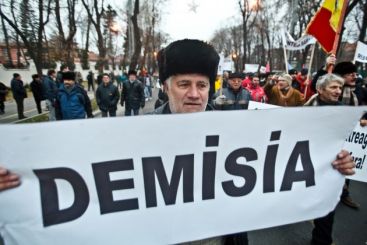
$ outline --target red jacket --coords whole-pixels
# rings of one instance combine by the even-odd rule
[[[268,100],[264,90],[261,86],[258,86],[254,87],[252,83],[249,83],[246,88],[250,93],[252,100],[257,102],[266,103]]]

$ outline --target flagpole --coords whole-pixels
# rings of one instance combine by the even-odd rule
[[[305,86],[304,97],[306,98],[307,91],[309,86],[311,74],[311,71],[313,63],[314,56],[315,50],[317,44],[316,42],[313,46],[311,54],[309,67],[307,76],[307,80],[305,80],[309,82],[308,83],[306,87]]]
[[[340,20],[338,24],[338,29],[337,27],[336,35],[334,41],[333,48],[330,54],[334,54],[336,57],[336,53],[339,43],[340,36],[342,28],[344,23],[345,13],[348,6],[349,0],[344,0],[343,3],[342,11],[341,13]],[[328,73],[332,73],[332,72],[334,65],[330,65],[328,69]]]
[[[285,37],[284,35],[286,34],[283,34],[282,38],[283,48],[284,53],[285,65],[286,72],[288,75],[288,67],[287,56],[285,46]]]

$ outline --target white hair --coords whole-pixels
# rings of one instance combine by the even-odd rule
[[[316,85],[316,89],[319,90],[319,89],[323,90],[332,82],[336,82],[342,86],[344,85],[344,80],[341,76],[334,74],[330,73],[322,76],[318,79]]]

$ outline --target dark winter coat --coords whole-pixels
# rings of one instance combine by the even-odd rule
[[[15,79],[12,79],[11,82],[11,89],[13,94],[13,98],[16,100],[21,100],[27,97],[27,95],[26,90],[24,86],[23,81]]]
[[[33,80],[30,84],[31,90],[33,94],[34,98],[36,101],[40,101],[44,100],[43,91],[43,86],[41,81]]]
[[[135,80],[134,82],[127,81],[123,83],[123,88],[121,94],[121,102],[120,100],[122,107],[126,102],[126,107],[133,109],[139,109],[139,107],[144,107],[145,105],[144,85],[139,80]]]
[[[118,89],[115,85],[110,82],[106,87],[102,82],[102,84],[98,86],[96,93],[96,100],[99,107],[101,111],[116,110],[117,110],[117,104],[119,100],[120,97]]]
[[[8,92],[8,89],[5,84],[4,84],[0,82],[0,101],[2,101],[2,102],[6,100],[6,96]]]
[[[247,90],[240,87],[239,91],[235,92],[233,91],[231,87],[227,87],[222,90],[222,95],[226,96],[225,103],[223,104],[215,104],[214,100],[220,95],[219,91],[213,95],[213,105],[216,110],[236,110],[247,109],[248,107],[249,101],[251,100],[251,96],[250,94]]]
[[[57,88],[56,83],[52,78],[48,76],[44,76],[43,79],[42,83],[43,89],[43,97],[48,100],[49,100],[53,103],[55,101],[57,94]]]
[[[86,92],[82,87],[76,84],[69,92],[65,87],[62,83],[57,94],[56,103],[56,116],[58,120],[80,119],[84,119],[86,115],[89,117],[93,117],[90,99],[89,98]]]

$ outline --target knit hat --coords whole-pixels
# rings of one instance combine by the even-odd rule
[[[341,76],[352,73],[356,72],[357,70],[356,66],[351,62],[341,62],[337,64],[336,64],[334,68],[333,73],[337,74]]]
[[[213,47],[209,44],[199,40],[189,39],[183,39],[171,43],[165,48],[159,51],[157,57],[159,69],[159,80],[163,83],[172,75],[197,73],[208,77],[211,84],[214,83],[216,79],[219,60],[220,59],[218,54]]]
[[[290,87],[292,84],[292,77],[288,74],[281,74],[278,79],[278,80],[282,80],[282,79],[286,81],[289,85]]]

